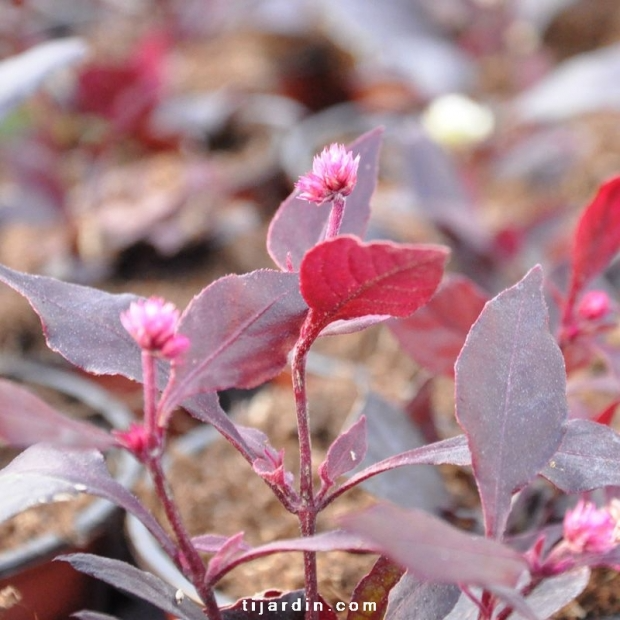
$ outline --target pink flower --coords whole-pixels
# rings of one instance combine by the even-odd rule
[[[605,291],[597,290],[593,290],[586,293],[581,300],[577,308],[578,314],[583,318],[589,320],[595,320],[603,317],[610,311],[610,301],[609,297]]]
[[[314,157],[312,172],[300,177],[295,187],[300,191],[298,198],[321,205],[325,202],[348,196],[352,192],[357,180],[357,173],[360,157],[353,157],[353,153],[340,144],[332,144]]]
[[[564,534],[564,539],[568,547],[572,552],[577,554],[586,553],[604,554],[614,548],[617,543],[615,535],[616,521],[607,508],[598,509],[593,503],[580,500],[573,509],[568,511],[565,515],[563,524]]]
[[[143,455],[148,446],[148,437],[145,428],[141,424],[131,423],[130,427],[124,431],[113,430],[112,433],[119,445],[125,448],[135,455],[139,457]]]
[[[173,304],[157,297],[131,303],[127,311],[123,312],[120,317],[121,323],[142,349],[164,358],[171,360],[175,359],[189,347],[189,338],[176,333],[179,317],[179,312]]]

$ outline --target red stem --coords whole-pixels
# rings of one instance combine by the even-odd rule
[[[344,214],[346,199],[338,194],[333,200],[326,231],[325,239],[329,239],[338,235],[340,230]]]
[[[292,361],[293,388],[296,406],[297,421],[300,451],[300,506],[297,512],[302,536],[307,537],[314,535],[316,531],[316,519],[318,510],[315,500],[312,470],[312,449],[306,389],[306,358],[308,351],[318,332],[312,328],[312,313],[310,313],[301,331],[301,336],[294,349]],[[304,565],[306,600],[309,604],[306,613],[306,620],[318,620],[318,612],[314,610],[314,604],[318,599],[318,584],[316,560],[316,552],[304,551]]]

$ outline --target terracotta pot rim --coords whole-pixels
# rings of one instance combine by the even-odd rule
[[[105,390],[89,379],[77,375],[75,371],[58,368],[40,362],[25,360],[16,357],[0,355],[0,376],[27,381],[41,386],[53,388],[64,394],[75,398],[99,413],[115,428],[126,428],[134,417],[131,411],[121,402],[113,397]],[[15,549],[0,552],[0,579],[4,579],[36,563],[51,559],[58,554],[69,552],[86,545],[99,533],[104,529],[106,522],[118,508],[109,501],[97,498],[77,514],[74,522],[75,534],[75,542],[68,541],[55,534],[47,533],[32,539]],[[115,461],[117,469],[116,480],[125,487],[131,488],[137,481],[141,467],[126,451],[115,451]]]

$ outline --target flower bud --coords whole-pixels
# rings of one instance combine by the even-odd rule
[[[332,144],[314,157],[312,172],[300,177],[295,187],[300,191],[298,198],[320,205],[339,197],[342,198],[350,195],[357,181],[357,174],[360,156],[353,158],[353,153],[340,144]]]
[[[580,317],[587,320],[595,320],[603,317],[609,312],[611,304],[609,297],[605,291],[597,290],[590,290],[582,298],[577,308],[577,311]]]
[[[179,312],[173,304],[157,297],[150,298],[131,303],[127,311],[123,312],[120,317],[121,323],[142,349],[169,360],[174,360],[184,352],[189,346],[189,341],[187,337],[176,333],[179,317]]]

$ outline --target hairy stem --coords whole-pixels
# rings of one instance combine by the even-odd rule
[[[150,441],[156,441],[160,435],[156,421],[156,401],[157,389],[155,377],[155,359],[150,351],[143,350],[141,355],[143,378],[144,416],[144,426],[146,434]],[[152,448],[156,446],[149,446]]]
[[[179,568],[192,582],[205,605],[205,610],[210,620],[221,620],[221,615],[212,588],[204,584],[206,568],[199,554],[191,542],[191,538],[183,522],[165,478],[159,455],[155,455],[148,460],[147,465],[153,480],[156,493],[161,502],[168,520],[176,537],[178,548],[178,553],[175,562]]]
[[[325,235],[325,239],[329,239],[338,235],[340,230],[344,214],[346,200],[343,196],[337,195],[333,200]]]
[[[302,328],[302,336],[294,349],[292,363],[293,387],[296,406],[297,421],[300,451],[300,504],[298,515],[302,537],[308,537],[315,534],[317,510],[315,503],[314,489],[312,473],[312,449],[305,379],[306,375],[306,356],[313,338],[304,337]],[[316,557],[316,553],[307,551],[304,554],[304,566],[306,599],[309,603],[306,620],[317,620],[318,616],[313,604],[318,600],[318,587]]]

